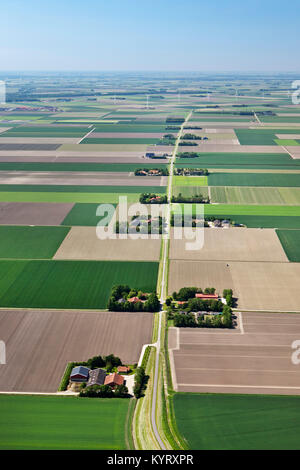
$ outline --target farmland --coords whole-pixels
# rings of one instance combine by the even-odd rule
[[[13,261],[0,261],[0,307],[49,308],[87,309],[98,309],[105,308],[112,286],[119,284],[126,284],[133,285],[146,292],[154,290],[156,286],[158,263],[152,262],[90,261],[69,261],[59,260],[41,261],[36,260],[28,261],[17,260]]]
[[[211,201],[215,203],[228,204],[238,204],[279,205],[300,205],[300,188],[282,187],[248,187],[230,186],[224,187],[222,186],[210,187],[211,195]]]
[[[300,430],[299,397],[283,397],[258,395],[248,396],[223,394],[197,394],[179,393],[174,396],[174,402],[176,419],[179,430],[188,442],[190,448],[194,450],[278,450],[299,449],[299,442],[298,437]],[[230,422],[230,430],[227,429]]]
[[[289,260],[293,262],[300,262],[300,231],[298,230],[277,230],[276,232],[282,245],[285,252]]]
[[[80,400],[76,397],[16,396],[2,395],[0,399],[0,407],[2,419],[0,426],[0,449],[5,450],[51,450],[126,449],[125,438],[125,424],[128,407],[128,400],[117,399],[112,401],[108,399],[90,401],[86,400]],[[84,428],[78,425],[78,419],[85,423]],[[20,433],[20,429],[26,429],[26,433]]]
[[[298,174],[291,174],[269,173],[211,173],[208,178],[208,184],[211,186],[247,186],[254,187],[252,186],[265,187],[300,187],[300,178]]]
[[[31,259],[39,259],[52,258],[65,237],[66,237],[70,228],[64,227],[50,227],[36,226],[32,227],[4,226],[0,226],[0,258]]]
[[[1,336],[7,345],[8,360],[6,366],[1,366],[0,391],[19,392],[56,393],[68,363],[84,361],[96,355],[107,355],[113,352],[125,363],[133,364],[138,362],[142,346],[151,341],[151,333],[153,314],[144,312],[130,313],[122,312],[63,310],[10,310],[1,309],[0,314]]]
[[[1,447],[11,449],[124,449],[128,400],[87,400],[65,396],[29,396],[30,393],[56,393],[69,361],[84,361],[95,355],[116,354],[126,364],[138,363],[144,345],[154,343],[147,367],[148,388],[137,403],[132,421],[133,445],[138,449],[159,449],[163,446],[154,434],[155,427],[167,451],[183,447],[180,436],[172,431],[172,421],[177,420],[177,427],[191,449],[299,448],[292,430],[298,432],[299,413],[295,411],[300,393],[299,376],[291,359],[291,343],[299,336],[300,216],[300,110],[290,102],[291,75],[230,74],[222,76],[197,74],[95,73],[88,74],[25,75],[8,78],[9,101],[0,110],[0,338],[7,345],[7,364],[1,368],[0,391],[19,395],[0,395],[0,412],[7,425],[0,427]],[[133,227],[133,218],[141,212],[130,204],[138,202],[142,193],[151,193],[146,209],[159,209],[155,195],[165,195],[163,208],[167,215],[183,207],[171,203],[172,197],[187,198],[202,194],[206,228],[194,230],[205,237],[202,249],[190,250],[186,245],[187,239],[176,239],[168,220],[160,221],[170,238],[123,237],[113,232],[117,217],[122,213],[119,198],[126,195],[129,211],[124,218]],[[175,328],[176,321],[164,306],[167,297],[182,287],[215,288],[220,297],[225,289],[233,289],[233,328],[207,328],[218,324],[208,323],[202,328]],[[112,287],[123,283],[136,290],[129,295],[132,312],[106,310]],[[147,294],[155,291],[162,302],[161,312],[153,314],[142,311]],[[190,176],[176,174],[179,168],[198,168],[198,175]],[[135,175],[137,169],[164,169],[167,176],[146,172]],[[113,310],[122,310],[127,298],[123,293]],[[100,203],[111,205],[104,215],[96,215]],[[153,392],[157,392],[154,419],[150,411]],[[175,417],[169,406],[174,395]],[[86,424],[79,428],[73,416]],[[110,236],[102,239],[103,227]],[[194,214],[197,206],[189,204]]]

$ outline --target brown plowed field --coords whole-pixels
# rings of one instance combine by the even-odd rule
[[[239,228],[231,228],[227,229],[213,228],[204,228],[204,246],[199,251],[188,251],[185,246],[187,241],[186,239],[176,240],[171,235],[170,250],[170,259],[195,260],[210,260],[219,261],[223,260],[242,261],[274,261],[289,262],[274,229]]]
[[[173,368],[173,380],[178,391],[200,392],[207,393],[249,393],[288,394],[300,395],[300,365],[294,365],[291,360],[292,349],[291,345],[294,340],[300,339],[300,314],[260,314],[248,312],[240,314],[242,319],[242,328],[235,330],[181,329],[171,328],[169,332],[169,343],[171,363]]]
[[[1,338],[6,344],[6,365],[0,365],[0,391],[39,392],[56,392],[68,362],[86,360],[90,357],[100,354],[105,355],[112,353],[120,357],[123,362],[131,364],[138,362],[143,343],[150,343],[152,326],[152,313],[130,313],[116,312],[52,311],[46,310],[40,311],[0,310],[0,324]]]
[[[68,259],[91,260],[117,260],[124,261],[128,260],[135,261],[158,261],[160,254],[161,240],[159,239],[110,239],[101,240],[97,238],[96,227],[72,227],[70,231],[56,253],[53,259]]]
[[[60,225],[74,205],[73,203],[51,203],[9,202],[0,202],[0,224],[3,225]]]
[[[194,286],[203,288],[208,287],[215,287],[218,293],[222,293],[224,288],[232,288],[234,292],[234,296],[238,298],[238,309],[249,310],[296,312],[300,312],[299,282],[300,270],[300,263],[275,262],[223,261],[196,261],[170,260],[169,288],[169,293],[177,291],[182,287]]]

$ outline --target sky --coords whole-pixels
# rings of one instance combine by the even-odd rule
[[[135,0],[0,0],[0,71],[191,71],[208,72],[212,71],[271,72],[300,72],[300,39],[299,30],[300,0],[281,1],[274,0]]]

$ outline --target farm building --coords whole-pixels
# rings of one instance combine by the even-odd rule
[[[86,367],[82,366],[77,366],[73,368],[71,373],[70,376],[70,381],[73,382],[86,382],[88,381],[90,369]]]
[[[218,300],[218,294],[210,294],[196,293],[195,297],[203,300]]]
[[[105,370],[98,368],[99,369],[90,370],[89,372],[89,376],[87,384],[87,387],[95,385],[103,385],[105,381],[105,379],[107,375],[105,371]]]
[[[105,380],[104,384],[107,385],[108,385],[113,388],[116,386],[125,384],[124,383],[124,377],[116,373],[113,373],[106,377]]]

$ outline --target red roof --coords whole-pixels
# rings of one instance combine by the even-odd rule
[[[130,371],[130,368],[126,366],[118,366],[118,372],[123,373],[121,372],[126,373]]]
[[[216,299],[217,301],[218,297],[218,294],[210,294],[196,293],[196,298],[207,299]]]
[[[137,297],[133,297],[129,299],[128,300],[127,298],[128,302],[132,303],[136,303],[140,301],[142,301]]]
[[[118,385],[122,385],[124,382],[124,378],[120,375],[116,373],[115,373],[108,375],[105,379],[105,380],[104,384],[106,385],[113,386]]]

